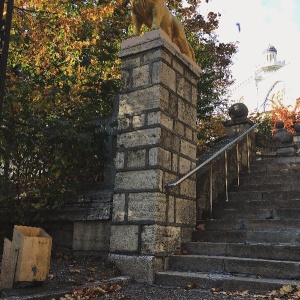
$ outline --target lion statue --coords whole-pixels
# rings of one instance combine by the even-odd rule
[[[173,43],[177,45],[182,53],[186,55],[194,61],[195,61],[195,55],[193,50],[191,46],[187,40],[185,34],[183,27],[177,19],[176,17],[171,14],[164,1],[165,0],[130,0],[131,7],[132,11],[133,33],[134,36],[139,36],[141,32],[141,28],[144,23],[150,30],[161,29],[166,32],[171,39]]]

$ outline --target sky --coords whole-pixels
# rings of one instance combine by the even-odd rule
[[[242,81],[254,74],[255,66],[259,65],[263,52],[269,44],[274,45],[278,52],[277,57],[278,61],[292,62],[300,65],[300,0],[212,0],[206,5],[203,0],[201,7],[201,13],[205,15],[208,11],[221,12],[220,25],[217,33],[221,42],[226,42],[237,41],[239,50],[233,59],[234,63],[232,69],[233,75],[237,81]],[[237,23],[240,23],[240,32],[238,29]]]

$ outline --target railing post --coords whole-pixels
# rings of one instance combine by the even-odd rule
[[[237,185],[240,185],[240,179],[239,174],[240,170],[239,159],[239,146],[237,141],[236,147],[236,151],[237,167]]]
[[[226,197],[226,201],[228,201],[228,160],[227,162],[228,158],[227,151],[226,149],[224,153],[225,159],[225,187]]]
[[[250,172],[250,148],[249,150],[250,146],[249,139],[249,135],[248,132],[246,136],[247,142],[247,162],[248,172]]]

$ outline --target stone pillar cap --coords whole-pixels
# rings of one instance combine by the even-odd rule
[[[129,55],[136,54],[140,53],[144,51],[148,51],[152,48],[158,48],[163,46],[167,48],[171,53],[181,59],[190,69],[192,71],[199,77],[202,71],[200,67],[191,59],[187,56],[181,53],[181,52],[177,45],[173,43],[168,35],[161,29],[156,29],[158,30],[153,30],[145,33],[139,37],[132,37],[123,41],[121,44],[121,48],[120,57],[125,57]]]

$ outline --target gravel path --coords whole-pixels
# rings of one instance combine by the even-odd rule
[[[108,295],[98,299],[119,299],[154,300],[160,300],[164,299],[169,300],[209,300],[213,299],[220,300],[226,299],[235,300],[242,299],[247,300],[254,299],[258,299],[258,296],[250,295],[238,295],[218,293],[213,293],[209,291],[194,289],[188,289],[169,287],[161,287],[156,285],[138,284],[132,284],[125,287],[120,290],[118,296],[120,298],[116,298],[116,292],[112,295]],[[273,298],[263,297],[266,299],[275,299]],[[263,300],[262,296],[259,298]]]

